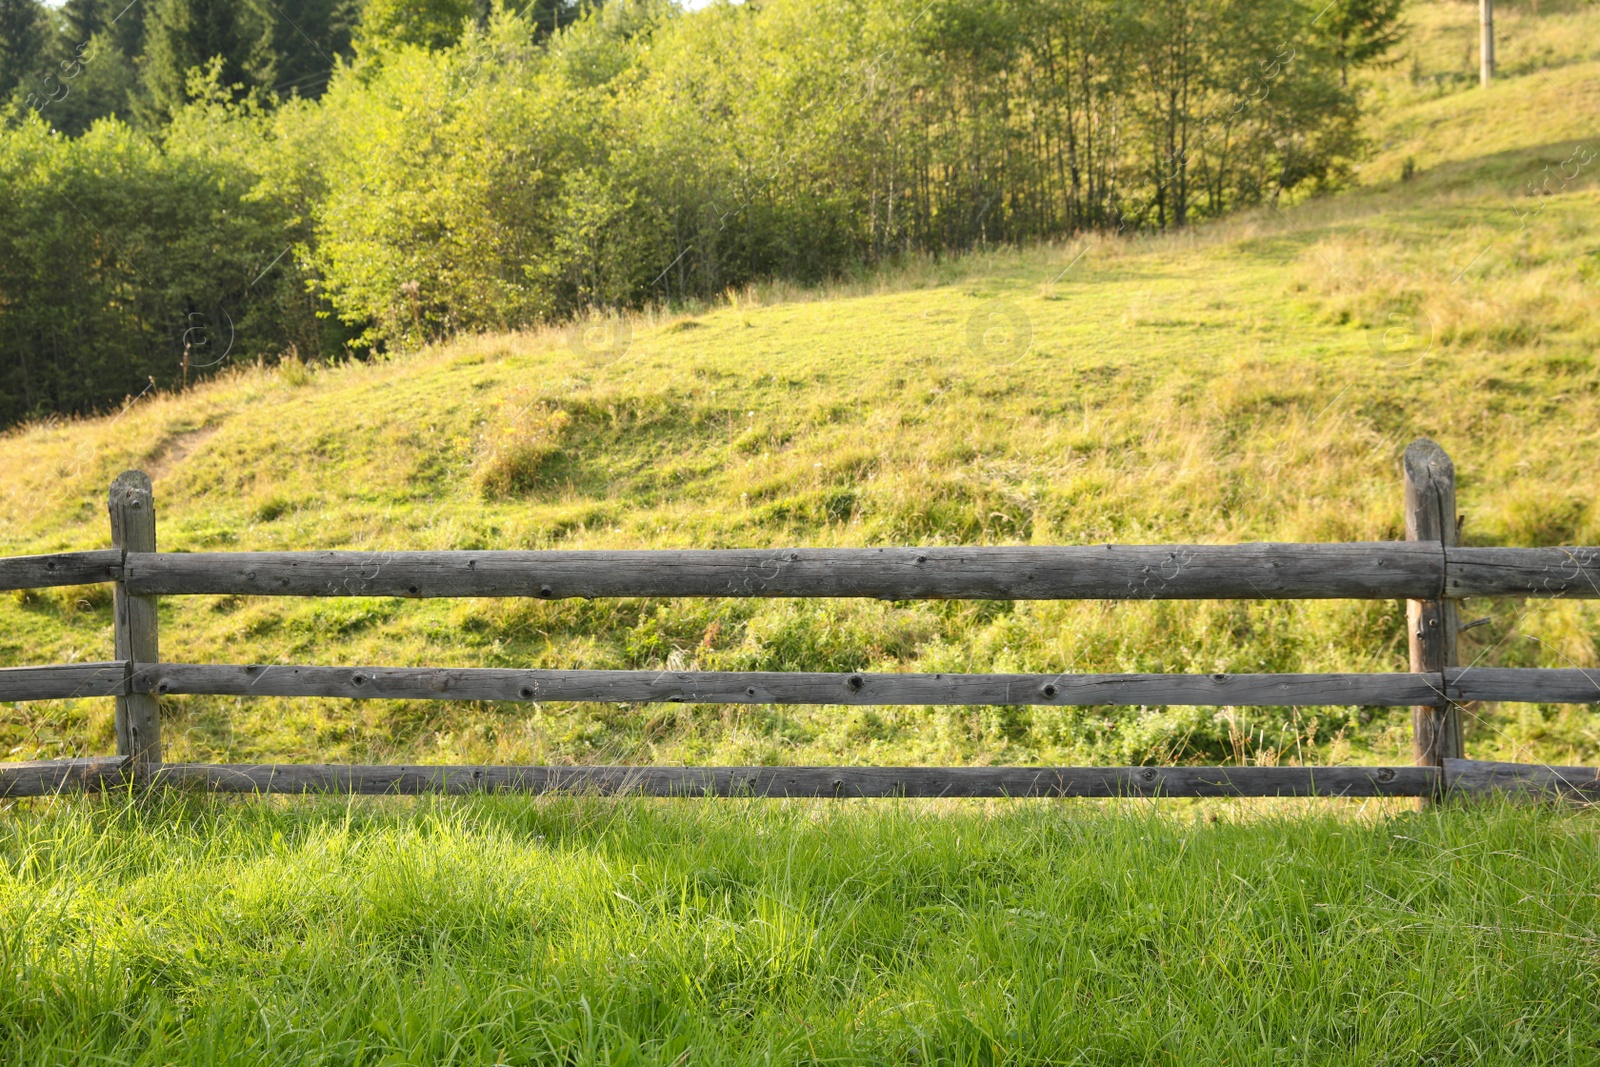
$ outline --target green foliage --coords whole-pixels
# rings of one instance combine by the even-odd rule
[[[145,21],[145,42],[140,64],[149,107],[156,115],[167,117],[177,112],[190,98],[190,72],[215,64],[215,83],[238,92],[272,87],[276,73],[276,56],[272,48],[273,17],[266,0],[154,0]]]
[[[99,29],[89,36],[73,39],[62,33],[54,40],[54,77],[61,83],[62,92],[57,98],[35,94],[32,105],[40,116],[57,129],[74,136],[84,134],[98,119],[116,116],[126,120],[138,114],[144,96],[134,52],[126,52],[118,44],[118,34],[112,29]]]
[[[48,32],[48,17],[45,8],[36,0],[0,0],[0,102],[4,100],[33,73]],[[50,87],[42,87],[46,93],[54,90]]]
[[[1338,73],[1357,53],[1330,49],[1309,0],[1181,0],[1133,7],[1110,0],[938,0],[787,0],[686,11],[666,0],[624,0],[584,11],[565,1],[477,10],[469,0],[375,0],[363,9],[358,60],[343,64],[353,13],[344,1],[160,0],[144,15],[137,86],[128,48],[138,29],[85,0],[74,0],[60,43],[87,31],[58,64],[71,94],[32,105],[60,129],[85,132],[98,117],[132,108],[146,122],[180,123],[191,99],[211,116],[204,135],[250,145],[215,163],[212,221],[249,219],[263,227],[222,255],[269,262],[289,248],[298,276],[368,348],[408,348],[464,331],[511,329],[609,308],[707,297],[766,276],[814,282],[895,257],[1060,237],[1087,229],[1164,229],[1341,184],[1362,149],[1355,98]],[[175,297],[134,276],[135,300],[154,305],[117,328],[55,327],[45,361],[78,368],[102,365],[95,346],[121,346],[148,375],[158,320]],[[324,351],[303,323],[308,304],[281,285],[269,299],[252,292],[251,350]],[[99,397],[74,396],[68,410],[120,397],[132,383],[125,374],[102,377]],[[10,405],[12,416],[58,404],[52,388]],[[74,233],[83,220],[62,200],[48,229]],[[197,248],[213,237],[194,217],[174,223]],[[279,97],[315,96],[327,79],[326,95],[258,114]],[[105,241],[125,221],[88,213]],[[189,151],[184,166],[204,169],[206,156]],[[849,512],[839,501],[818,504],[830,516]],[[105,271],[99,256],[71,269]]]
[[[889,255],[1043,238],[1091,227],[1170,227],[1299,190],[1337,185],[1361,150],[1355,103],[1315,32],[1311,8],[1277,0],[1207,0],[1206,4],[1128,8],[1053,0],[944,0],[931,8],[905,0],[839,0],[825,5],[781,1],[757,7],[718,5],[690,14],[650,2],[605,5],[546,41],[531,19],[503,16],[440,50],[445,35],[397,36],[377,64],[341,79],[325,102],[327,200],[317,208],[314,256],[329,298],[350,321],[369,325],[368,342],[408,345],[455,330],[505,327],[603,305],[708,295],[764,275],[816,280]]]
[[[1381,61],[1404,38],[1405,28],[1401,20],[1405,0],[1336,0],[1319,16],[1318,24],[1331,45],[1334,58],[1339,67],[1342,84],[1347,84],[1349,68]]]
[[[353,37],[362,12],[362,0],[272,0],[275,16],[272,20],[273,50],[275,57],[275,80],[270,89],[278,97],[296,96],[313,99],[321,96],[342,59],[353,55]]]
[[[275,355],[291,346],[313,355],[322,348],[321,331],[293,256],[284,254],[293,232],[280,205],[247,196],[257,182],[247,158],[259,147],[261,116],[250,109],[212,100],[183,112],[159,145],[118,122],[101,120],[79,139],[56,136],[37,118],[0,134],[0,180],[10,195],[8,210],[0,217],[0,289],[5,327],[0,344],[0,418],[11,420],[33,413],[88,410],[145,391],[150,382],[169,388],[237,361]]]
[[[473,31],[462,47],[438,54],[408,45],[385,57],[380,67],[336,81],[318,115],[323,142],[332,147],[316,174],[323,192],[312,207],[317,237],[314,254],[326,290],[349,321],[374,323],[370,336],[413,345],[453,330],[504,328],[552,314],[557,308],[543,276],[555,268],[550,262],[562,173],[584,115],[566,107],[559,96],[515,76],[529,64],[527,26],[503,18],[487,36]]]
[[[357,39],[364,53],[377,53],[405,47],[440,49],[456,44],[474,13],[473,0],[367,0],[363,7]]]

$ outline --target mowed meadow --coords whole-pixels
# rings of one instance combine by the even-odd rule
[[[1355,187],[1339,195],[1264,207],[1168,236],[1118,235],[898,263],[812,289],[769,282],[690,303],[512,334],[485,334],[361,363],[242,366],[182,393],[150,392],[95,418],[34,421],[0,437],[0,554],[106,546],[105,488],[128,467],[152,474],[163,550],[680,547],[1324,541],[1403,537],[1400,454],[1413,438],[1431,436],[1454,457],[1467,545],[1600,545],[1600,227],[1600,9],[1500,12],[1502,79],[1473,88],[1475,8],[1419,3],[1399,63],[1373,74],[1372,148]],[[229,799],[174,794],[15,802],[0,810],[0,1058],[8,1063],[613,1064],[774,1063],[1593,1063],[1600,1059],[1600,836],[1592,812],[1512,803],[1433,806],[1388,801],[836,802],[571,798]],[[1099,603],[191,598],[161,602],[162,656],[187,662],[894,671],[1376,671],[1407,667],[1401,602]],[[162,706],[168,760],[456,763],[1410,763],[1409,712],[1378,708],[884,708],[468,703],[165,697]],[[1600,667],[1600,610],[1585,601],[1468,602],[1462,660],[1496,666]],[[0,665],[110,659],[108,588],[8,593],[0,603]],[[1587,706],[1470,706],[1468,757],[1600,763],[1600,723]],[[0,706],[0,742],[11,761],[114,751],[109,700]]]

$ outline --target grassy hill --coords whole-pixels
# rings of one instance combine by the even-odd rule
[[[1600,316],[1600,74],[1594,9],[1524,20],[1537,64],[1483,92],[1428,72],[1460,61],[1447,43],[1472,16],[1461,4],[1417,8],[1413,51],[1372,88],[1387,104],[1357,190],[1168,237],[1110,238],[904,265],[815,292],[771,286],[727,294],[725,302],[541,332],[473,338],[368,365],[248,367],[182,395],[144,395],[104,418],[34,424],[0,437],[0,551],[13,553],[104,545],[104,489],[118,470],[142,466],[155,478],[164,549],[581,547],[1318,540],[1400,537],[1399,453],[1414,436],[1436,437],[1456,458],[1469,544],[1597,543]],[[197,597],[162,605],[163,654],[184,661],[787,669],[1252,671],[1404,669],[1401,604],[984,604],[292,601]],[[455,761],[1086,761],[1404,759],[1409,725],[1402,712],[1274,709],[830,709],[362,704],[186,698],[166,702],[173,758]],[[1471,661],[1505,665],[1595,665],[1596,611],[1582,604],[1471,604],[1492,622],[1467,634]],[[102,591],[19,595],[0,605],[0,663],[104,658],[110,649],[108,600]],[[1468,728],[1471,753],[1593,760],[1600,733],[1584,708],[1478,707]],[[103,701],[10,710],[0,733],[13,758],[109,749],[112,729]]]
[[[1600,544],[1600,365],[1600,8],[1501,11],[1503,79],[1487,93],[1471,87],[1474,5],[1420,4],[1404,56],[1371,86],[1383,106],[1359,188],[1167,238],[1110,238],[901,266],[813,292],[762,286],[716,303],[521,335],[473,338],[369,365],[246,367],[183,395],[144,395],[102,418],[34,424],[0,436],[0,554],[105,545],[104,490],[120,469],[153,474],[165,549],[726,546],[1381,538],[1401,535],[1399,453],[1414,436],[1434,436],[1455,456],[1469,544]],[[1412,810],[1380,802],[1069,803],[227,799],[167,795],[0,806],[0,1059],[7,1063],[616,1064],[762,1063],[1595,1063],[1599,846],[1592,814],[1515,805]],[[1401,604],[961,604],[259,600],[209,597],[162,604],[164,654],[194,661],[901,670],[1402,670]],[[1384,709],[805,709],[180,699],[164,702],[169,758],[453,761],[1024,762],[1408,760],[1409,721]],[[1586,603],[1473,603],[1463,654],[1481,664],[1597,666],[1600,610]],[[0,599],[0,665],[108,657],[108,594],[96,587]],[[1468,718],[1469,755],[1600,760],[1600,723],[1586,707],[1477,706]],[[0,707],[0,745],[15,759],[112,750],[105,700]]]

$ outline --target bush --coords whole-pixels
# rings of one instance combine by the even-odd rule
[[[81,138],[68,139],[34,117],[0,134],[0,181],[10,201],[0,224],[0,422],[51,411],[86,412],[154,386],[175,387],[234,362],[270,358],[291,348],[312,356],[337,343],[320,320],[297,257],[289,247],[295,232],[285,205],[250,195],[259,182],[248,161],[261,153],[265,119],[258,111],[213,100],[195,104],[156,142],[116,120],[100,120]]]

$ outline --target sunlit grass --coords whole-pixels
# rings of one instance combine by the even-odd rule
[[[149,807],[113,800],[35,805],[0,822],[0,1056],[12,1064],[73,1062],[370,1064],[883,1062],[1014,1063],[1588,1063],[1600,1055],[1600,1024],[1594,1015],[1600,846],[1592,818],[1512,806],[1430,811],[1197,804],[1164,814],[1146,805],[542,801],[392,802],[173,800]]]

